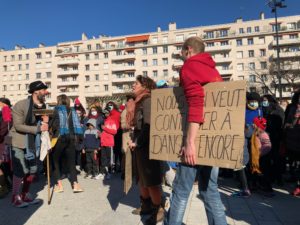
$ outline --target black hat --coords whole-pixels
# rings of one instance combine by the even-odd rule
[[[249,100],[255,100],[259,102],[261,101],[261,98],[259,94],[255,92],[251,92],[249,93],[248,91],[247,96],[247,100],[251,101]]]
[[[35,81],[29,84],[29,88],[28,93],[32,94],[34,91],[43,90],[41,89],[46,89],[49,87],[46,85],[41,81]]]
[[[11,103],[9,99],[5,98],[0,98],[0,102],[1,102],[9,106],[10,107],[11,107]]]

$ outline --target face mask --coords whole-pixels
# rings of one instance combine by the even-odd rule
[[[258,108],[259,104],[258,106],[258,102],[250,102],[249,105],[251,108],[256,108],[254,109]]]
[[[114,108],[113,107],[112,105],[109,105],[108,108],[110,111]]]
[[[91,114],[91,115],[96,116],[97,114],[97,112],[96,111],[92,111]]]
[[[263,101],[262,104],[263,107],[268,107],[269,106],[269,102],[267,101]]]
[[[37,97],[37,99],[41,102],[39,103],[44,103],[45,101],[45,96],[41,94],[40,93]]]

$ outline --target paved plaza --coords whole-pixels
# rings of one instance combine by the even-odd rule
[[[142,225],[145,219],[131,214],[132,210],[139,205],[138,190],[135,185],[127,196],[123,192],[123,185],[119,174],[112,176],[110,181],[84,179],[82,175],[78,178],[85,192],[78,194],[73,194],[71,188],[67,179],[63,180],[65,192],[60,194],[54,194],[52,198],[51,205],[47,205],[47,189],[43,179],[33,185],[36,190],[39,198],[44,199],[42,204],[22,209],[15,208],[10,205],[10,195],[5,198],[0,200],[0,225],[107,225]],[[220,178],[219,184],[223,203],[226,209],[227,221],[229,225],[300,225],[300,199],[289,195],[288,191],[292,190],[293,185],[286,185],[282,188],[275,187],[276,196],[272,198],[267,198],[260,194],[253,194],[250,198],[245,199],[229,197],[232,190],[236,190],[237,182],[232,179],[226,179]],[[197,185],[195,185],[191,194],[184,220],[184,225],[207,225],[205,210],[201,201],[198,197]],[[167,196],[169,196],[170,188],[164,187]]]

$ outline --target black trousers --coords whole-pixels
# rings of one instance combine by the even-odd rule
[[[52,152],[53,171],[53,175],[54,181],[56,184],[59,179],[60,181],[61,173],[60,169],[60,164],[64,166],[67,171],[68,169],[68,171],[70,175],[70,180],[72,184],[77,181],[77,176],[75,164],[75,141],[73,137],[71,136],[60,136]]]
[[[95,157],[94,151],[86,151],[86,170],[87,174],[93,175],[95,176],[99,174],[99,173],[98,157],[97,156]]]
[[[111,159],[111,153],[112,147],[102,147],[101,150],[101,171],[99,172],[103,173],[107,173],[108,172],[107,169],[110,165]]]

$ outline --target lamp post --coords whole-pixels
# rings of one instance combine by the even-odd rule
[[[282,79],[280,69],[280,55],[279,44],[278,27],[277,12],[277,8],[286,8],[287,6],[282,3],[286,0],[269,0],[268,5],[272,10],[271,12],[275,14],[275,23],[276,41],[276,47],[277,57],[276,61],[277,67],[277,74],[279,89],[278,87],[279,93],[279,98],[281,101],[282,97]]]

